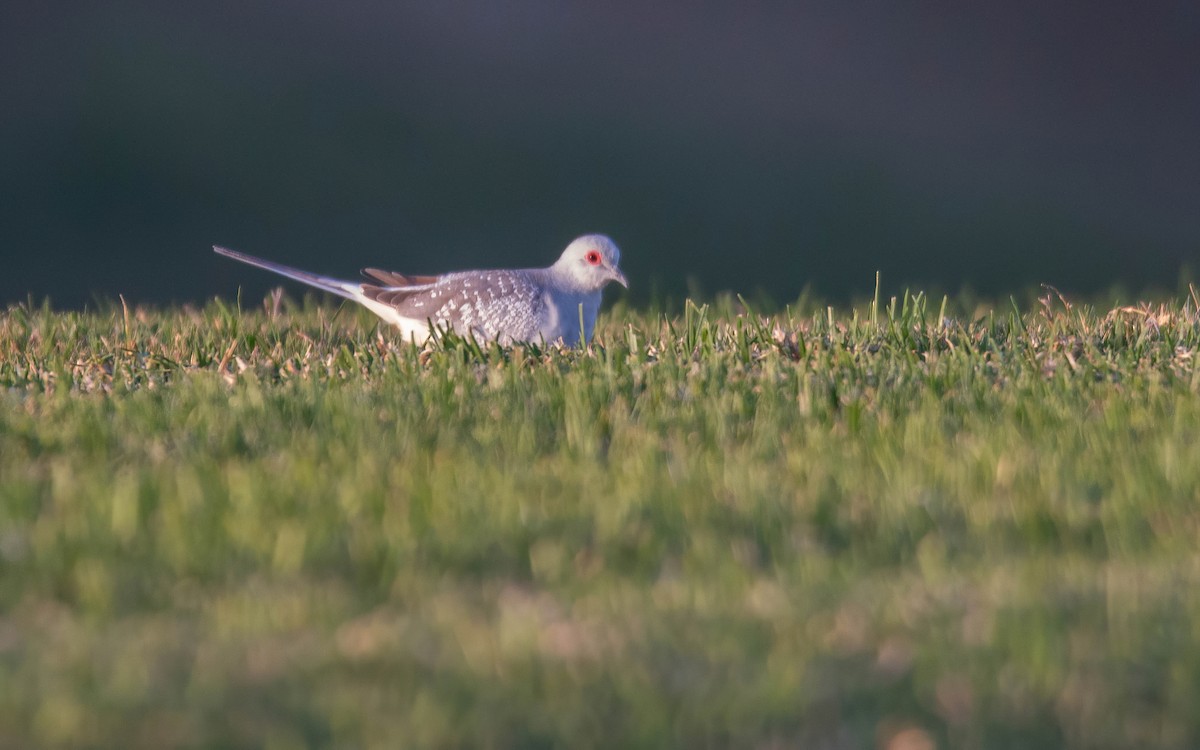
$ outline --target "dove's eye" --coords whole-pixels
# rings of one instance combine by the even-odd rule
[[[585,259],[589,264],[594,265],[599,265],[601,261],[601,254],[597,251],[593,250],[586,253]]]

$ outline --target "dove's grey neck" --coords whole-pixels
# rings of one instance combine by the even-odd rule
[[[579,294],[600,293],[594,284],[579,278],[577,274],[573,272],[573,263],[563,259],[543,271],[547,279],[560,288]]]

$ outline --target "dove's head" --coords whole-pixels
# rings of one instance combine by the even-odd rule
[[[608,236],[593,234],[579,237],[570,243],[554,266],[555,272],[565,275],[572,284],[585,291],[598,291],[611,281],[615,281],[628,288],[628,282],[618,266],[621,251]]]

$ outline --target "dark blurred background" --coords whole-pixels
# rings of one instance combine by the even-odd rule
[[[1200,252],[1200,11],[1197,2],[987,3],[568,3],[559,1],[386,3],[215,1],[200,3],[7,3],[0,6],[0,301],[49,298],[64,308],[120,293],[138,303],[263,294],[277,279],[211,254],[213,242],[347,278],[366,264],[417,272],[548,264],[574,235],[609,232],[622,246],[633,298],[728,290],[792,301],[806,285],[834,299],[871,290],[877,268],[887,281],[1000,294],[1041,281],[1084,293],[1111,287],[1173,289]]]

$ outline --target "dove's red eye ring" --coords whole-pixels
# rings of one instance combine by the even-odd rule
[[[590,265],[600,265],[601,259],[601,254],[595,250],[586,252],[585,259]]]

